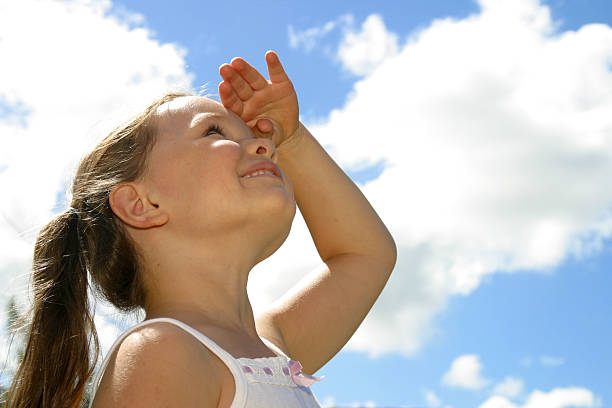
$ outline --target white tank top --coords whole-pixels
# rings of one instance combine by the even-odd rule
[[[145,325],[156,322],[166,322],[174,324],[191,334],[216,355],[227,365],[235,380],[236,390],[234,398],[230,408],[321,408],[309,387],[298,385],[294,382],[290,373],[289,363],[290,359],[276,346],[266,339],[262,338],[265,344],[276,353],[278,357],[244,358],[235,358],[209,338],[185,323],[172,318],[156,318],[141,322],[122,334],[113,344],[95,377],[89,408],[91,408],[96,393],[105,370],[116,347],[134,330]]]

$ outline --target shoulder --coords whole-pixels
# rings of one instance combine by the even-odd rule
[[[117,407],[148,407],[183,406],[216,407],[222,390],[222,375],[216,357],[194,337],[180,328],[168,323],[157,322],[135,329],[119,345],[111,357],[96,396],[94,408]]]

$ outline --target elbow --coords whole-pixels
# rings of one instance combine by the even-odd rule
[[[389,258],[390,263],[389,266],[390,271],[388,272],[390,273],[392,272],[396,264],[397,260],[397,248],[394,241],[392,240],[391,252]]]
[[[390,275],[396,265],[397,259],[397,247],[393,239],[389,234],[389,241],[384,250],[380,252],[379,258],[381,262],[385,265],[389,272]]]
[[[394,267],[397,260],[397,246],[393,237],[389,232],[388,252],[389,252],[388,256],[392,261],[392,268]]]

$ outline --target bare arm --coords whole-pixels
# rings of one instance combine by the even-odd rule
[[[267,81],[252,67],[243,61],[222,67],[221,71],[224,81],[219,88],[223,104],[238,114],[253,127],[255,133],[267,138],[265,130],[278,146],[278,164],[293,182],[296,201],[305,220],[323,263],[303,279],[289,292],[258,317],[258,327],[267,328],[271,337],[281,337],[291,357],[300,361],[306,373],[314,373],[343,347],[364,319],[387,282],[396,262],[396,246],[389,232],[360,190],[333,160],[304,126],[297,122],[297,99],[291,83],[275,54],[266,56],[271,81]]]
[[[272,315],[292,356],[301,361],[305,372],[313,373],[326,363],[345,345],[364,319],[383,289],[394,267],[396,258],[396,248],[391,235],[356,185],[344,173],[304,127],[300,126],[301,137],[293,142],[279,148],[279,164],[289,176],[294,185],[296,200],[308,227],[323,263],[274,304],[265,312]]]

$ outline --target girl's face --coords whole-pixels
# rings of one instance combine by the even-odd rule
[[[182,97],[160,106],[156,120],[158,135],[150,155],[144,179],[152,201],[169,214],[168,226],[180,237],[214,237],[219,242],[231,234],[249,232],[249,227],[265,236],[265,231],[280,233],[279,227],[288,232],[295,213],[295,202],[292,184],[286,175],[278,168],[279,178],[267,175],[244,178],[245,173],[262,163],[273,164],[277,161],[277,153],[273,142],[269,139],[255,138],[252,132],[240,118],[217,102],[202,97]]]

